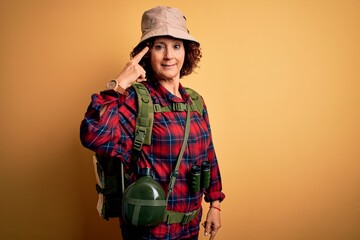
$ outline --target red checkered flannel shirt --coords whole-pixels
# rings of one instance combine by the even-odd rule
[[[200,207],[203,195],[208,203],[217,200],[222,201],[225,196],[222,192],[222,184],[217,160],[213,144],[206,106],[204,105],[203,117],[197,112],[192,111],[189,137],[179,169],[179,173],[171,196],[168,202],[168,210],[180,212],[190,212]],[[104,91],[99,94],[94,94],[81,125],[80,135],[82,143],[85,147],[99,153],[118,157],[128,167],[132,152],[137,105],[135,89],[129,88],[127,97],[113,90]],[[151,146],[143,145],[138,165],[141,168],[148,167],[152,169],[156,181],[161,184],[166,194],[171,174],[175,167],[178,155],[183,142],[186,119],[186,112],[166,112],[162,113],[155,113]],[[158,226],[144,230],[144,239],[179,239],[196,235],[199,231],[199,224],[201,220],[202,210],[198,217],[186,225],[178,224],[169,224],[163,223]],[[189,190],[189,174],[191,167],[195,164],[199,165],[206,160],[211,163],[211,173],[210,186],[207,190],[194,194]],[[174,96],[158,83],[145,82],[144,84],[148,89],[154,103],[167,106],[174,102],[186,102],[191,104],[190,98],[181,85],[179,89],[183,99]],[[106,111],[100,117],[100,110],[107,105]]]

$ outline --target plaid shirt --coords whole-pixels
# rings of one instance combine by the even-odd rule
[[[179,169],[179,173],[172,193],[169,199],[167,209],[179,212],[189,212],[201,207],[203,193],[207,202],[218,200],[222,201],[225,196],[222,192],[222,187],[220,174],[212,140],[207,111],[204,103],[203,116],[196,112],[191,112],[191,121],[189,137]],[[129,88],[127,97],[113,90],[104,91],[99,94],[94,94],[81,125],[80,135],[82,143],[85,147],[99,153],[118,157],[125,165],[125,170],[129,166],[132,152],[137,105],[135,89]],[[177,158],[183,142],[186,119],[186,112],[166,112],[162,113],[155,113],[151,146],[143,145],[141,155],[137,163],[140,168],[148,167],[152,169],[156,181],[161,184],[166,194],[171,174],[176,164]],[[155,227],[136,232],[142,235],[142,239],[177,239],[186,238],[198,234],[202,211],[194,220],[187,224],[169,224],[163,223]],[[205,160],[209,161],[211,165],[210,187],[205,192],[201,191],[195,194],[189,190],[189,174],[191,167],[195,164],[200,165]],[[145,82],[144,84],[148,89],[154,103],[167,106],[174,102],[186,102],[191,104],[190,98],[180,83],[179,89],[182,99],[173,95],[158,83]],[[106,105],[106,111],[100,117],[100,110]]]

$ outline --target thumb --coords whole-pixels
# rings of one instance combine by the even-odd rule
[[[206,220],[203,224],[204,228],[205,228],[204,233],[205,237],[206,236],[211,232],[211,223],[207,221]]]

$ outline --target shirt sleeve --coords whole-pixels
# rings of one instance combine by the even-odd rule
[[[221,202],[225,198],[225,194],[222,191],[222,184],[220,171],[217,159],[213,142],[211,137],[211,140],[207,150],[208,154],[208,160],[210,163],[211,168],[210,173],[210,184],[209,188],[205,191],[205,198],[204,198],[206,202],[212,202],[218,200]],[[209,118],[207,110],[205,103],[204,104],[204,108],[203,117],[207,123],[208,129],[211,135],[211,129],[209,121]]]
[[[81,123],[80,130],[80,139],[83,146],[97,153],[113,156],[120,155],[122,159],[128,155],[132,145],[132,134],[135,122],[136,106],[135,97],[133,93],[126,96],[113,90],[108,90],[92,95],[90,104]],[[100,117],[100,111],[104,108],[106,109]]]

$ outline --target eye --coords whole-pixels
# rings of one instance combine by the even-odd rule
[[[178,50],[181,49],[181,45],[179,44],[175,44],[174,47],[174,49]]]
[[[156,51],[160,51],[165,49],[165,46],[161,44],[155,44],[157,45],[153,45],[155,46],[153,47]]]

